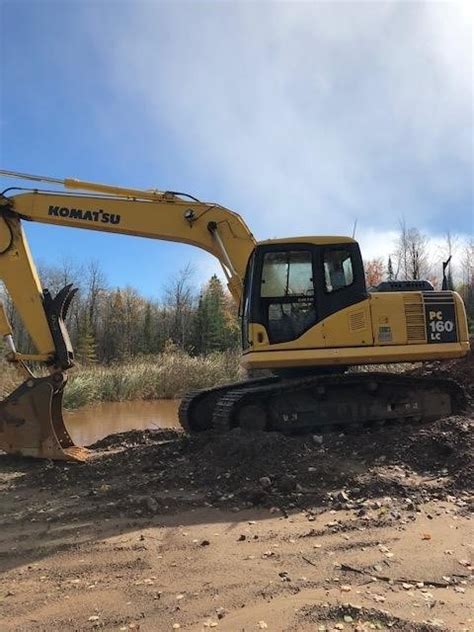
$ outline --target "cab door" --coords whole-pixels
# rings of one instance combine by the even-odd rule
[[[324,343],[327,348],[362,346],[368,345],[373,343],[370,310],[363,266],[358,244],[350,243],[320,246],[319,257],[319,262],[320,279],[317,285],[320,310],[320,318]]]
[[[358,244],[349,242],[339,244],[319,246],[318,267],[319,275],[317,287],[318,297],[318,302],[320,306],[320,321],[333,314],[358,303],[368,298],[366,287],[364,268]]]

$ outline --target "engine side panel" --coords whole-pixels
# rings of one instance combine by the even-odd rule
[[[411,362],[462,357],[469,351],[469,341],[466,314],[461,298],[454,292],[428,292],[373,293],[369,298],[333,314],[316,325],[294,341],[270,345],[264,327],[260,324],[251,324],[249,329],[251,345],[243,357],[243,365],[251,368],[285,368],[294,367],[355,365],[398,362]]]

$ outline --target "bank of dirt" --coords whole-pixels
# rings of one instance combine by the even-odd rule
[[[471,403],[464,413],[426,425],[394,426],[363,434],[337,434],[291,437],[274,434],[249,435],[236,430],[227,435],[188,437],[175,430],[133,432],[109,437],[95,444],[91,460],[83,465],[21,460],[0,456],[0,569],[0,630],[207,630],[355,630],[388,629],[404,631],[473,630],[471,564],[473,483],[472,444],[473,413]],[[472,396],[472,356],[466,360],[432,364],[423,371],[460,380]]]

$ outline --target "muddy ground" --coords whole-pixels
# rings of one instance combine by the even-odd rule
[[[22,460],[0,455],[0,631],[74,630],[223,630],[234,632],[264,629],[277,631],[368,630],[426,631],[437,630],[474,630],[472,546],[473,469],[472,452],[473,407],[470,402],[465,413],[427,425],[392,427],[363,434],[334,434],[287,438],[277,434],[247,435],[235,430],[227,436],[190,438],[174,430],[135,432],[109,437],[95,445],[93,458],[84,465]],[[424,372],[456,377],[473,396],[472,358],[458,362],[431,364]]]

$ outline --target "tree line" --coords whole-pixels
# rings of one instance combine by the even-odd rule
[[[43,287],[47,287],[53,295],[69,282],[79,289],[72,302],[68,312],[66,323],[75,352],[76,359],[81,363],[107,363],[126,360],[136,356],[162,353],[165,349],[178,348],[192,355],[207,355],[211,353],[237,349],[240,345],[240,333],[236,306],[219,278],[214,274],[197,294],[192,269],[188,266],[177,274],[168,284],[161,301],[143,297],[134,287],[110,288],[104,273],[97,261],[92,261],[83,266],[78,266],[68,260],[59,266],[39,266],[39,273]],[[33,352],[32,344],[7,294],[2,298],[13,327],[18,348],[25,352]]]

